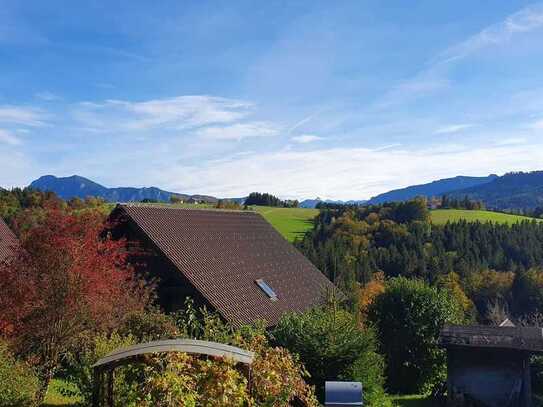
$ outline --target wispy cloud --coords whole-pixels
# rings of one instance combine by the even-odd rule
[[[324,109],[319,109],[319,110],[308,116],[302,119],[287,129],[287,135],[292,133],[292,132],[310,121],[321,113],[322,113]]]
[[[0,129],[0,143],[4,143],[10,145],[17,145],[21,144],[21,140],[15,135],[9,131],[4,129]]]
[[[292,137],[291,140],[294,142],[302,144],[309,143],[316,141],[322,140],[324,138],[311,134],[303,134],[301,135]]]
[[[380,98],[376,104],[377,108],[386,108],[425,96],[450,87],[451,83],[449,79],[437,76],[431,72],[424,71],[413,78],[404,81],[395,86],[388,91]]]
[[[414,76],[394,86],[381,97],[375,105],[379,108],[386,108],[444,90],[452,88],[453,84],[449,77],[451,66],[456,63],[482,50],[492,46],[498,46],[512,41],[515,35],[531,32],[543,28],[543,2],[522,9],[506,17],[503,21],[485,28],[463,41],[449,47],[427,62],[423,68]]]
[[[454,125],[449,125],[438,128],[438,129],[433,133],[438,135],[441,134],[451,134],[461,132],[470,128],[474,128],[474,124],[452,124]]]
[[[466,57],[480,50],[490,46],[496,46],[506,43],[511,40],[514,35],[528,32],[543,28],[543,4],[539,3],[525,8],[507,17],[504,21],[486,28],[464,41],[452,47],[440,54],[437,60],[438,63],[446,63],[455,61]]]
[[[44,92],[39,92],[34,95],[36,99],[37,99],[48,102],[58,101],[62,99],[61,97],[51,92],[47,91],[42,91]]]
[[[266,122],[250,122],[248,123],[240,123],[229,126],[217,127],[217,126],[198,129],[196,132],[197,135],[205,139],[214,140],[235,140],[239,141],[246,138],[267,137],[279,135],[279,130],[274,124]]]
[[[392,149],[379,151],[363,148],[332,148],[309,151],[284,150],[250,155],[213,163],[207,160],[196,166],[170,166],[165,176],[160,172],[164,185],[173,190],[186,190],[192,192],[202,192],[205,184],[205,192],[219,196],[244,196],[254,184],[280,196],[299,198],[318,196],[340,199],[363,199],[391,189],[458,175],[459,171],[465,175],[483,175],[498,171],[530,170],[539,168],[543,157],[543,144],[534,145],[465,147],[461,148],[444,149],[437,155],[435,149]]]
[[[500,140],[496,142],[496,145],[503,146],[511,146],[521,144],[523,144],[527,142],[527,138],[517,137],[510,137],[512,138],[507,138]]]
[[[530,127],[531,128],[535,130],[543,130],[543,119],[541,119],[531,124]]]
[[[38,109],[18,106],[5,105],[0,107],[0,123],[6,123],[36,127],[41,127],[46,125],[46,119],[49,117],[44,112]]]
[[[109,100],[99,103],[89,102],[81,103],[74,109],[73,114],[74,119],[85,127],[100,130],[120,129],[130,131],[139,131],[162,128],[178,130],[222,123],[232,123],[240,120],[250,114],[253,104],[243,101],[218,97],[201,95],[183,96],[166,99],[158,99],[141,102],[134,102],[119,100]]]

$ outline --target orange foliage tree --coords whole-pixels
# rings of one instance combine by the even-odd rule
[[[370,305],[374,300],[378,296],[386,290],[385,277],[383,272],[378,272],[373,275],[373,279],[362,287],[360,288],[359,295],[359,311],[361,316],[361,320],[363,323],[366,319],[368,309]]]

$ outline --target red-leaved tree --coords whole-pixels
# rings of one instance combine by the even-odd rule
[[[120,240],[115,241],[104,235],[104,216],[96,211],[75,212],[52,208],[46,210],[44,215],[28,229],[21,232],[21,246],[16,252],[15,256],[0,266],[0,334],[11,340],[17,352],[33,361],[36,365],[42,381],[43,396],[49,382],[59,367],[63,357],[86,333],[100,332],[112,330],[121,322],[126,313],[143,309],[150,301],[150,290],[127,263],[126,241]]]

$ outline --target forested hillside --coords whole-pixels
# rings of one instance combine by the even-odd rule
[[[503,210],[513,210],[517,209],[526,210],[533,210],[539,207],[543,207],[543,171],[536,171],[527,173],[522,172],[506,174],[489,183],[457,191],[450,194],[450,196],[461,198],[467,196],[472,200],[483,201],[488,208]]]
[[[497,174],[484,177],[479,177],[459,176],[452,178],[443,179],[424,184],[411,186],[404,188],[394,190],[372,197],[369,201],[370,204],[379,204],[387,202],[403,201],[423,196],[429,198],[442,195],[450,192],[478,186],[486,184],[498,178]]]
[[[490,222],[485,223],[460,221],[442,225],[430,223],[425,200],[414,200],[406,202],[364,207],[344,207],[322,208],[314,227],[297,245],[314,263],[323,272],[356,299],[359,290],[379,276],[390,277],[402,276],[421,279],[433,285],[453,285],[456,291],[476,305],[478,319],[485,319],[490,306],[496,303],[518,316],[525,315],[538,311],[543,304],[543,271],[543,224],[531,220],[509,225]]]

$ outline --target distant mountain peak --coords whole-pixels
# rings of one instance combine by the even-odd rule
[[[212,196],[200,195],[192,195],[176,193],[162,190],[156,187],[145,187],[141,188],[131,187],[126,187],[108,188],[89,179],[78,175],[74,175],[63,177],[57,177],[53,175],[44,175],[31,183],[29,187],[44,191],[52,191],[62,198],[67,200],[76,197],[83,199],[89,196],[98,197],[110,202],[138,202],[145,199],[149,199],[167,203],[172,195],[178,196],[182,199],[187,199],[192,198],[208,202],[215,202],[218,200]]]

